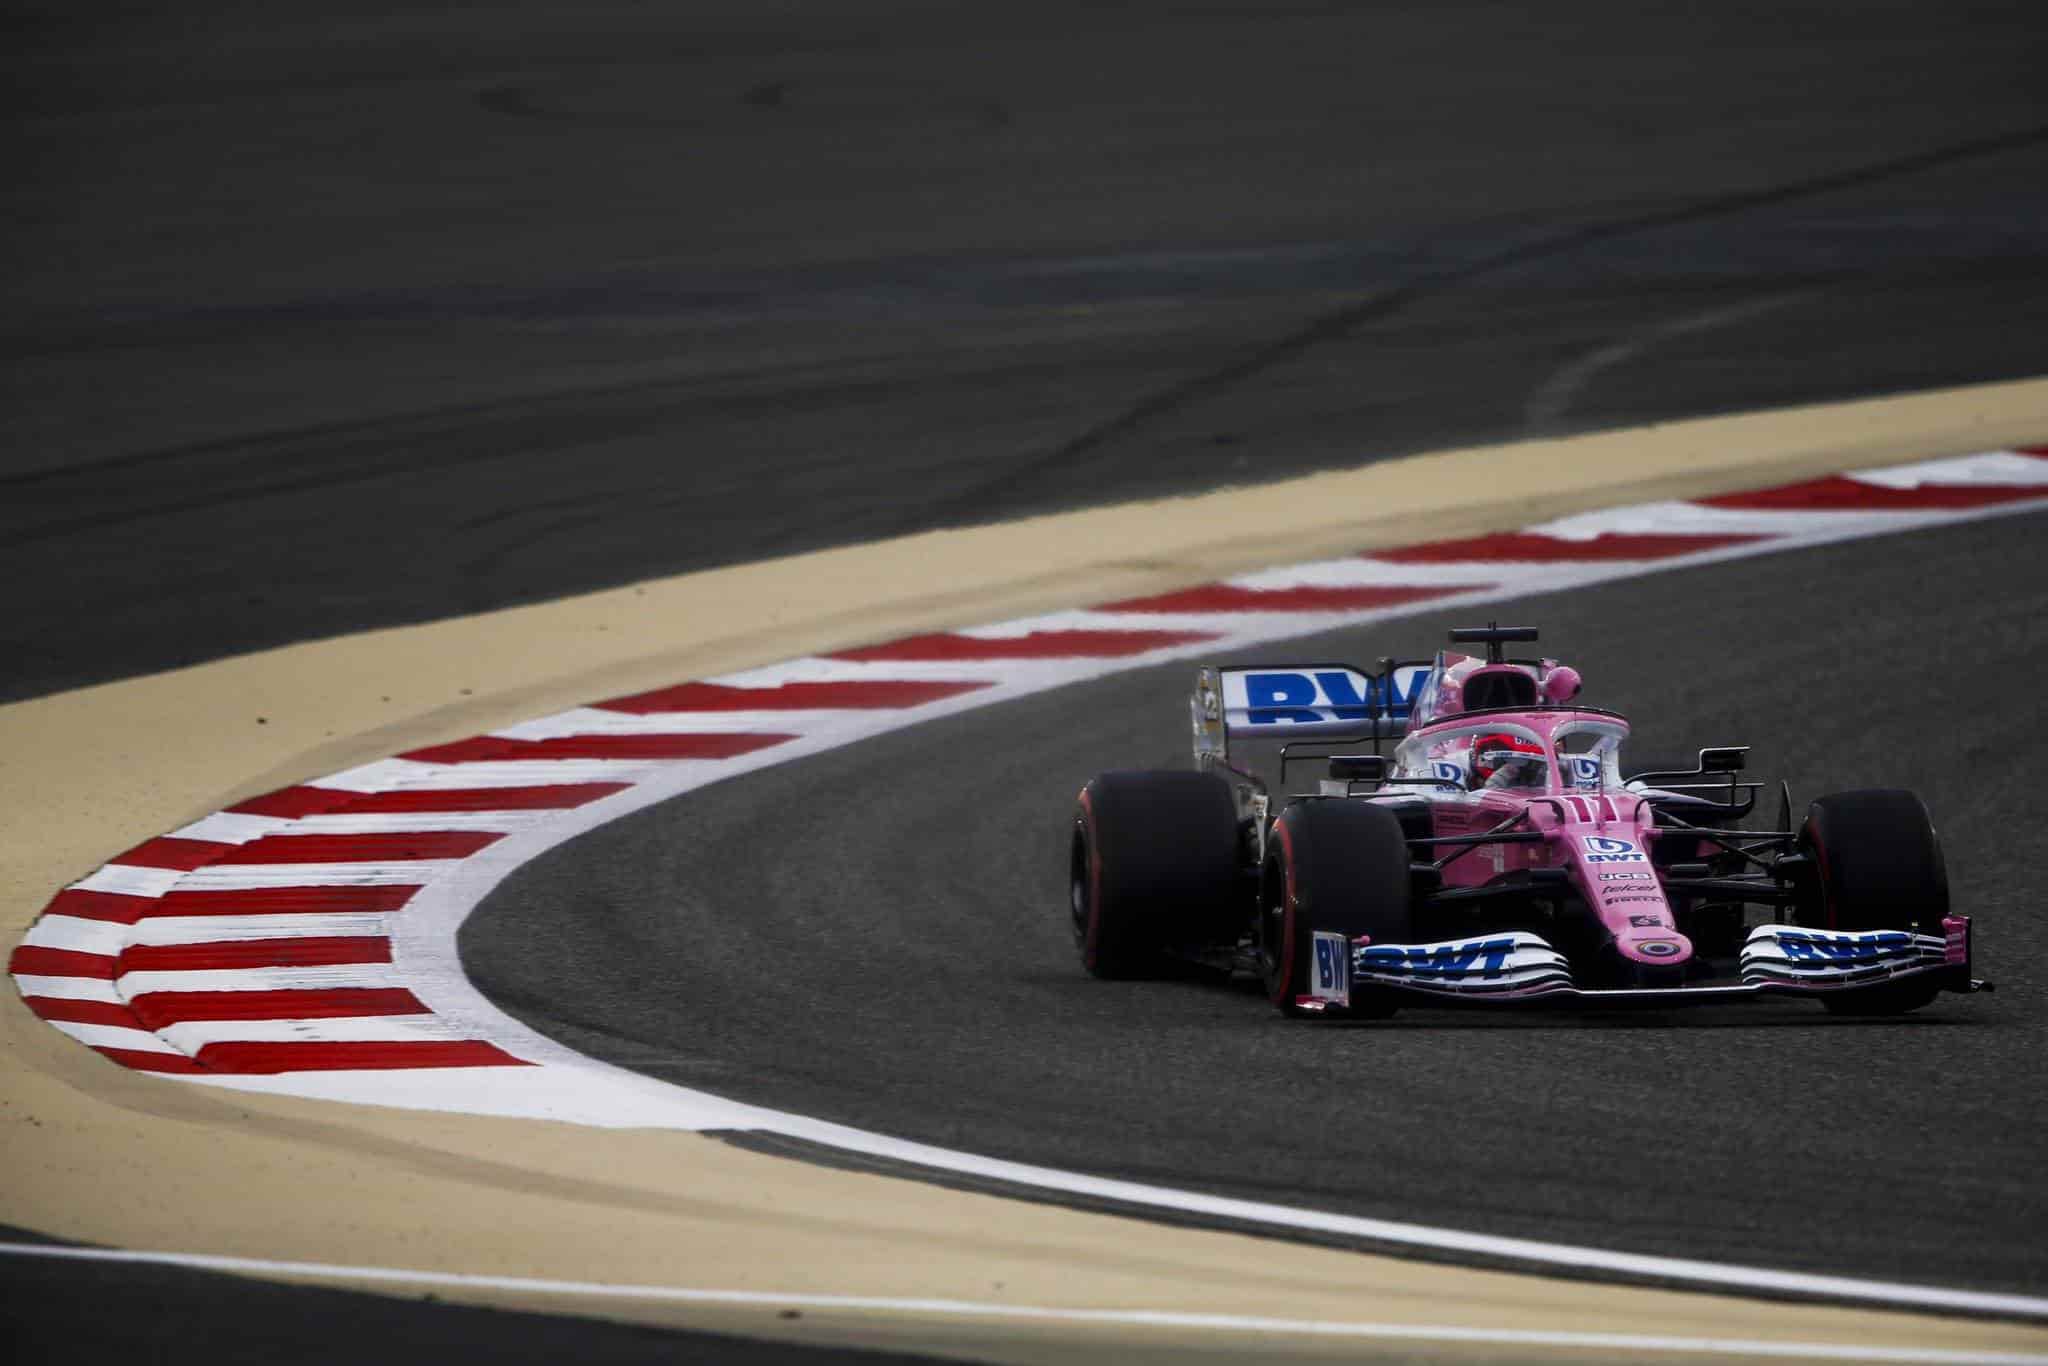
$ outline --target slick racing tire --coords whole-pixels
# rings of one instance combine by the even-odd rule
[[[1283,812],[1270,833],[1262,879],[1257,933],[1260,970],[1267,996],[1284,1015],[1302,1014],[1296,998],[1308,994],[1313,960],[1313,935],[1318,931],[1370,936],[1375,942],[1413,943],[1409,848],[1397,816],[1380,806],[1332,798],[1298,803]],[[1354,996],[1352,1016],[1393,1014],[1392,1005]]]
[[[1070,849],[1070,907],[1076,944],[1086,971],[1101,979],[1144,977],[1159,966],[1166,948],[1233,937],[1242,920],[1239,819],[1230,784],[1216,774],[1188,771],[1121,771],[1102,774],[1087,784],[1077,799]]]
[[[1822,797],[1811,803],[1799,842],[1812,861],[1815,876],[1805,885],[1798,908],[1800,923],[1813,927],[1856,931],[1892,929],[1939,935],[1950,903],[1943,853],[1923,802],[1911,791],[1878,789],[1846,792]],[[1918,980],[1854,991],[1822,999],[1829,1010],[1842,1014],[1898,1014],[1926,1005],[1940,988]]]

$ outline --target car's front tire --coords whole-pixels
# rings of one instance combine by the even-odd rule
[[[1365,934],[1375,942],[1413,943],[1413,919],[1409,850],[1399,819],[1383,807],[1354,801],[1314,800],[1290,806],[1276,821],[1267,842],[1267,858],[1261,881],[1258,933],[1259,964],[1266,995],[1283,1014],[1298,1014],[1297,998],[1308,993],[1313,961],[1313,935],[1318,931],[1340,932],[1349,940]],[[1353,995],[1353,1015],[1391,1015],[1393,1007]]]
[[[1086,971],[1101,979],[1144,977],[1158,966],[1166,948],[1232,936],[1242,920],[1239,819],[1230,785],[1214,773],[1170,771],[1110,771],[1091,780],[1078,797],[1070,843],[1070,909],[1076,946]]]
[[[1799,922],[1810,927],[1849,931],[1896,929],[1939,936],[1950,905],[1944,858],[1924,803],[1910,790],[1874,789],[1831,794],[1811,802],[1800,837],[1801,850],[1812,861],[1813,875],[1806,883],[1798,907]],[[1858,990],[1822,998],[1826,1007],[1838,1014],[1891,1015],[1916,1009],[1932,1000],[1940,988],[1918,980]]]

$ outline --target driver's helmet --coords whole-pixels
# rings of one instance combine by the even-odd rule
[[[1542,787],[1546,785],[1548,766],[1543,747],[1534,740],[1503,732],[1483,734],[1474,739],[1468,772],[1473,788]]]

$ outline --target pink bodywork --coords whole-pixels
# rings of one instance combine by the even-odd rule
[[[1479,845],[1450,863],[1442,873],[1446,887],[1485,885],[1504,874],[1526,869],[1566,867],[1582,898],[1604,924],[1624,959],[1650,966],[1676,966],[1692,958],[1693,945],[1679,930],[1650,861],[1650,847],[1658,835],[1650,805],[1635,794],[1618,791],[1586,791],[1561,784],[1567,765],[1556,752],[1554,731],[1574,722],[1591,720],[1625,728],[1626,723],[1608,713],[1551,710],[1499,713],[1501,720],[1538,734],[1549,753],[1550,784],[1545,790],[1519,789],[1481,790],[1469,801],[1431,803],[1437,836],[1481,834],[1526,811],[1521,829],[1533,829],[1550,837],[1543,843]],[[1448,708],[1438,712],[1440,721],[1410,735],[1424,738],[1439,725],[1448,730],[1468,721],[1468,717]]]

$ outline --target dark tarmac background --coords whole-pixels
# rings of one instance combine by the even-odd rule
[[[0,297],[0,585],[0,697],[20,697],[324,634],[474,611],[662,574],[1019,513],[1294,474],[1438,446],[2028,375],[2048,370],[2048,28],[2031,5],[1525,4],[695,4],[433,8],[356,2],[144,9],[85,0],[29,0],[10,9],[3,145],[12,176]]]
[[[0,699],[20,698],[321,635],[474,611],[716,564],[1045,509],[1270,478],[1448,445],[2029,375],[2048,370],[2048,29],[2030,5],[1412,5],[509,4],[451,9],[358,3],[181,6],[25,0],[7,11],[0,139],[10,169],[0,365]],[[1537,607],[1607,699],[1673,718],[1674,690],[1630,661],[1682,659],[1699,742],[1746,737],[1790,763],[1802,792],[1910,771],[1931,797],[2007,992],[1903,1025],[1468,1026],[1386,1031],[1446,1150],[1405,1159],[1419,1186],[1368,1191],[1319,1164],[1387,1114],[1362,1101],[1248,1118],[1236,1088],[1278,1096],[1318,1058],[1353,1065],[1383,1038],[1285,1031],[1233,994],[1091,991],[1064,952],[1043,855],[1079,777],[1112,763],[1167,758],[1182,678],[1137,676],[895,740],[933,790],[1001,789],[920,852],[808,805],[799,841],[827,865],[760,883],[780,774],[699,807],[742,814],[708,904],[692,845],[597,863],[582,841],[524,875],[530,888],[588,856],[596,879],[566,908],[672,942],[705,912],[681,973],[813,923],[840,859],[897,849],[924,890],[908,907],[832,907],[832,944],[879,994],[821,981],[841,1013],[782,1025],[861,1037],[886,1083],[863,1100],[771,1057],[790,1093],[901,1130],[903,1119],[1023,1148],[1058,1142],[1014,1117],[1076,1118],[1120,1051],[1166,1105],[1112,1149],[1126,1169],[1299,1198],[1388,1203],[1476,1224],[1538,1209],[1553,1235],[1770,1251],[1794,1208],[1840,1243],[1806,1256],[1933,1281],[2039,1286],[2037,1109],[2022,1083],[2040,1072],[2024,873],[2042,847],[2001,794],[2041,760],[2032,685],[1984,687],[1979,660],[2039,672],[2039,518],[1929,539],[1940,572],[1909,573],[1900,542],[1716,570],[1784,621],[1628,586]],[[1017,1047],[994,1071],[1036,1079],[1023,1098],[969,1092],[950,1120],[887,1049],[926,1049],[936,1076],[990,1047],[990,1030],[905,1041],[901,955],[955,971],[988,926],[938,911],[980,901],[1019,927],[996,995],[1014,1023],[1036,1002],[1061,1013],[1063,1053]],[[578,958],[587,1000],[531,1000],[499,944],[480,954],[513,1007],[675,1079],[730,1090],[746,1052],[736,1020],[653,1014],[626,968]],[[89,1317],[9,1271],[10,1334],[85,1349],[159,1291],[109,1272]],[[1653,1163],[1633,1082],[1648,1072],[1705,1121]],[[1568,1199],[1581,1157],[1615,1158],[1637,1178],[1618,1227]],[[1842,678],[1852,627],[1910,669],[1912,705]],[[1747,1205],[1658,1231],[1658,1191],[1691,1209],[1749,1154]],[[215,1277],[216,1301],[177,1292],[205,1331],[163,1345],[197,1360],[243,1292]],[[748,885],[788,899],[775,920],[747,928],[723,919]],[[1236,1160],[1164,1125],[1198,1113],[1225,1125]],[[1480,1152],[1538,1166],[1535,1189],[1492,1183]],[[478,932],[548,909],[500,898]],[[1938,1249],[1930,1189],[1958,1202]],[[849,753],[816,761],[854,794]]]

